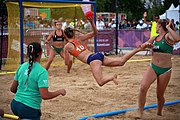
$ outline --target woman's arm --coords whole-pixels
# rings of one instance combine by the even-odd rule
[[[45,41],[45,44],[49,44],[49,43],[51,39],[52,37],[53,39],[54,32],[55,31],[51,32],[51,33]]]
[[[93,31],[89,33],[82,35],[78,37],[78,40],[83,41],[87,40],[97,35],[98,31],[94,23],[94,22],[93,18],[90,18],[88,19],[91,24],[92,28]]]
[[[151,49],[152,45],[152,44],[148,42],[146,42],[140,45],[136,48],[134,49],[130,52],[121,57],[121,61],[120,65],[122,66],[134,55],[138,52],[141,51],[145,50],[147,47],[150,47]]]
[[[144,12],[144,16],[143,14],[144,18],[144,23],[149,24],[147,25],[152,25],[152,22],[147,22],[146,18],[147,16],[147,12]]]
[[[16,93],[17,92],[18,82],[18,81],[13,80],[10,90],[12,93]]]
[[[48,88],[39,88],[39,89],[42,99],[46,100],[54,98],[60,95],[65,96],[66,94],[66,93],[65,89],[62,89],[52,92],[49,91]]]
[[[174,41],[175,42],[179,42],[180,40],[180,36],[177,32],[176,34],[176,30],[175,32],[171,27],[172,25],[172,21],[171,20],[167,26],[166,24],[167,31],[168,29],[169,34],[167,34],[167,36],[169,39]]]

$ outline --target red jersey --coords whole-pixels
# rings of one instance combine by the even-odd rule
[[[71,42],[75,47],[75,49],[69,53],[72,55],[75,57],[76,57],[82,52],[87,49],[87,48],[86,44],[82,44],[78,43],[76,39],[75,39]]]

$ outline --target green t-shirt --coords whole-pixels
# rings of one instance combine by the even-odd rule
[[[29,64],[30,63],[26,62],[19,66],[19,67],[16,72],[15,77],[14,75],[14,80],[18,81],[18,88],[14,99],[17,101],[22,103],[26,105],[35,109],[39,109],[41,108],[41,104],[42,100],[39,90],[39,88],[48,88],[48,73],[46,69],[41,66],[38,62],[33,63],[32,69],[28,78],[28,83],[26,84],[27,77],[27,73],[29,65]]]

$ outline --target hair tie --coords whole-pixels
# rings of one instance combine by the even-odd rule
[[[29,45],[29,49],[31,47],[32,48],[30,52],[31,53],[33,53],[33,45]]]

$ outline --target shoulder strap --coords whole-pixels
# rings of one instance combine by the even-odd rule
[[[75,45],[76,40],[75,39],[71,42],[69,42],[73,44],[76,49],[76,43]]]
[[[155,42],[158,36],[159,37],[159,35],[155,37],[154,40]]]
[[[55,29],[55,34],[53,35],[56,35],[56,31]]]

